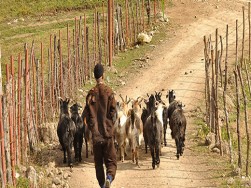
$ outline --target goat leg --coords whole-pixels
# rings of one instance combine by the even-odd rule
[[[150,148],[152,159],[152,168],[155,169],[155,159],[154,148],[150,146]]]
[[[78,148],[77,139],[75,136],[73,144],[74,148],[75,156],[75,160],[77,163],[78,159]]]
[[[180,149],[179,139],[175,138],[176,147],[177,151],[176,155],[177,159],[179,159]]]
[[[156,163],[157,167],[159,167],[160,161],[160,157],[161,145],[160,144],[156,144],[156,149],[155,147],[156,152],[155,150],[156,154]]]
[[[65,147],[63,147],[63,151],[64,155],[63,163],[66,163],[66,151]]]
[[[121,152],[121,161],[124,162],[124,158],[125,150],[124,145],[122,145],[120,150]]]
[[[85,139],[86,147],[86,158],[88,158],[88,143],[87,139]]]
[[[134,153],[134,149],[132,149],[131,152],[132,161],[134,164],[135,160],[134,155],[135,157]]]
[[[138,159],[139,161],[139,153],[138,148],[136,148],[135,155],[136,161],[136,165],[139,166]]]
[[[67,150],[68,164],[70,167],[71,169],[73,166],[71,156],[71,147],[69,146],[68,145]]]
[[[167,146],[166,135],[166,127],[168,126],[164,126],[164,145]]]
[[[82,135],[79,139],[79,151],[78,149],[79,155],[79,162],[83,161],[82,160],[82,149],[83,141],[83,137]]]

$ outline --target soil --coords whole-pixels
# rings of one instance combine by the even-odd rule
[[[176,92],[176,98],[182,101],[186,106],[186,115],[188,121],[184,155],[178,161],[175,156],[176,150],[174,141],[170,137],[170,129],[167,134],[168,140],[168,146],[162,148],[162,153],[160,167],[154,170],[151,168],[151,157],[149,151],[146,155],[142,147],[140,154],[139,168],[130,159],[129,155],[123,163],[118,160],[118,166],[116,178],[111,185],[115,188],[130,187],[144,188],[147,187],[169,187],[173,188],[178,187],[219,187],[223,179],[229,170],[224,164],[225,159],[221,158],[219,154],[215,154],[208,152],[202,152],[200,144],[197,134],[198,126],[195,122],[195,118],[190,113],[199,112],[204,109],[203,101],[205,76],[204,69],[204,51],[203,39],[204,35],[214,34],[216,27],[223,36],[227,24],[229,24],[230,32],[234,32],[236,19],[242,19],[241,7],[243,2],[222,0],[218,1],[203,0],[191,1],[182,0],[178,1],[172,1],[174,5],[166,11],[170,22],[170,26],[167,30],[168,34],[168,38],[162,41],[149,53],[145,55],[150,59],[148,68],[142,68],[136,73],[129,73],[126,85],[119,88],[115,93],[134,98],[141,96],[145,97],[147,93],[153,93],[156,91],[162,91],[164,100],[166,100],[165,96],[168,90],[174,89]],[[98,188],[98,183],[95,176],[95,170],[92,155],[87,160],[84,155],[83,162],[74,167],[69,180],[70,187],[75,188],[83,187],[88,188]],[[64,171],[69,171],[60,161],[57,165],[61,167]],[[63,157],[59,154],[57,162]]]

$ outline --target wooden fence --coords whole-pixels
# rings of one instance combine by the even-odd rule
[[[249,126],[250,122],[248,118],[248,103],[250,104],[251,95],[250,82],[251,60],[250,62],[251,44],[251,35],[250,4],[249,2],[247,10],[243,6],[243,17],[242,21],[236,20],[235,27],[230,33],[229,30],[229,25],[226,26],[226,32],[224,35],[220,35],[217,28],[214,36],[204,37],[205,71],[206,76],[205,83],[206,118],[206,120],[209,130],[215,134],[216,145],[220,150],[220,155],[224,154],[223,150],[229,149],[229,159],[231,164],[237,163],[241,171],[244,163],[245,165],[245,175],[249,177],[250,145],[250,137]],[[222,138],[225,135],[221,132],[226,132],[227,143],[227,148],[224,148],[224,142]],[[231,107],[230,100],[234,101],[234,108]],[[233,142],[237,141],[237,146],[233,148]],[[224,111],[224,115],[219,115],[220,110]],[[220,120],[224,121],[224,125],[220,125]],[[231,92],[235,92],[235,95],[231,97]],[[245,131],[241,131],[244,126]],[[241,148],[246,146],[246,149]],[[248,28],[246,26],[248,22]]]
[[[41,141],[39,128],[43,127],[45,123],[55,121],[59,111],[58,102],[58,97],[64,97],[77,98],[77,89],[83,87],[86,83],[92,79],[92,70],[95,64],[100,63],[108,66],[112,66],[112,57],[120,52],[135,45],[138,33],[146,31],[156,22],[156,14],[161,9],[160,1],[150,1],[128,0],[122,5],[109,0],[106,9],[105,4],[101,7],[95,9],[92,15],[85,14],[79,18],[75,18],[75,24],[73,29],[68,24],[64,37],[61,30],[56,34],[51,34],[49,44],[47,50],[44,46],[45,41],[41,42],[37,48],[34,40],[31,45],[25,44],[24,51],[15,56],[10,55],[10,62],[5,64],[3,72],[7,73],[2,78],[2,71],[0,66],[0,154],[1,158],[0,165],[0,176],[2,187],[9,185],[16,185],[15,172],[15,167],[19,165],[28,163],[28,154],[32,153],[36,148],[37,143]],[[1,66],[1,49],[0,51],[0,64]]]

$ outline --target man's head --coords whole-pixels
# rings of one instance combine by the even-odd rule
[[[95,65],[94,70],[94,75],[95,79],[98,79],[102,77],[104,72],[104,68],[103,68],[102,64],[99,63]]]

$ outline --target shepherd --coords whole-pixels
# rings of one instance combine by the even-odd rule
[[[95,163],[96,177],[98,181],[101,188],[109,188],[112,182],[115,178],[117,168],[116,153],[114,142],[114,124],[116,120],[116,104],[115,95],[111,88],[104,83],[104,69],[102,64],[98,63],[94,68],[94,74],[96,81],[96,86],[91,89],[86,97],[86,105],[84,110],[82,116],[85,119],[88,126],[92,133],[93,147],[94,161]],[[105,177],[103,162],[106,167],[106,180]]]

